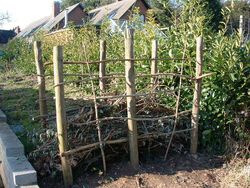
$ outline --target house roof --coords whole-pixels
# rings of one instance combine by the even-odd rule
[[[64,19],[65,15],[65,13],[66,9],[64,10],[58,14],[55,18],[51,18],[43,27],[43,29],[50,31],[51,30],[61,21]],[[81,3],[76,3],[78,4],[75,4],[67,8],[68,14],[73,11],[73,10],[79,6],[83,9],[83,7]]]
[[[5,44],[8,43],[9,40],[13,38],[16,34],[13,30],[0,30],[0,42],[1,44]]]
[[[32,36],[35,32],[41,28],[47,23],[50,18],[51,17],[45,17],[43,18],[38,20],[34,22],[33,22],[30,24],[24,29],[19,33],[18,33],[16,37],[28,37]]]
[[[89,10],[89,15],[92,17],[90,21],[94,24],[97,25],[101,24],[101,23],[105,17],[112,17],[113,20],[119,20],[134,4],[138,1],[136,0],[124,0],[103,6],[90,11]],[[143,1],[148,8],[149,8],[149,5],[144,1]]]
[[[30,24],[17,35],[16,37],[30,37],[30,36],[34,35],[34,33],[40,29],[43,29],[49,31],[54,27],[62,20],[64,19],[65,15],[65,10],[61,12],[54,18],[52,18],[49,16],[45,17],[34,22]],[[71,6],[67,8],[69,13],[75,9],[76,7],[81,6],[81,7],[83,6],[79,3],[76,4]]]

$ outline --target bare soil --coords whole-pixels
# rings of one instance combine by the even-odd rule
[[[224,177],[228,174],[229,170],[222,157],[214,156],[209,156],[202,154],[196,156],[192,156],[188,154],[169,156],[168,161],[157,160],[141,164],[139,170],[136,171],[130,167],[128,162],[119,162],[108,166],[108,171],[105,176],[99,171],[92,173],[84,173],[75,180],[74,188],[82,187],[86,187],[123,188],[141,188],[145,187],[150,188],[150,187],[155,188],[168,187],[172,188],[197,187],[207,188],[212,187],[228,187],[223,185]],[[62,183],[56,183],[50,179],[40,180],[40,187],[61,187]]]

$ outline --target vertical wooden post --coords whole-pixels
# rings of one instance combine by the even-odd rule
[[[153,40],[152,43],[152,53],[151,57],[153,60],[151,62],[151,75],[155,75],[158,71],[157,68],[157,64],[158,52],[157,54],[158,46],[158,42],[157,40]],[[151,77],[151,82],[152,88],[155,88],[156,83],[157,85],[157,79],[158,81],[157,77]]]
[[[243,15],[240,15],[239,26],[239,31],[240,41],[240,45],[242,45],[244,38],[244,22]]]
[[[69,162],[68,157],[62,157],[61,154],[66,151],[68,150],[67,131],[66,113],[65,109],[64,92],[64,88],[63,81],[64,83],[63,74],[63,50],[61,46],[55,46],[53,50],[53,54],[54,74],[55,94],[56,102],[56,116],[57,130],[59,146],[59,150],[61,158],[62,169],[65,187],[69,188],[68,187],[72,186],[73,182],[72,171],[71,166]]]
[[[45,81],[45,72],[42,60],[42,53],[41,42],[39,41],[35,41],[34,44],[34,50],[35,60],[37,72],[37,77],[39,92],[39,107],[40,115],[42,119],[42,123],[44,128],[48,127],[47,126],[47,120],[46,122],[48,112],[47,109],[46,96],[45,92],[46,88]]]
[[[191,121],[193,130],[192,129],[191,136],[191,146],[190,150],[191,154],[196,154],[197,150],[198,142],[198,128],[199,114],[199,110],[201,94],[201,89],[202,79],[198,79],[196,80],[195,81],[195,87],[193,99],[193,104]],[[196,78],[200,76],[202,76],[203,56],[203,39],[201,36],[196,39]]]
[[[131,119],[136,117],[136,101],[135,96],[129,96],[131,97],[127,97],[127,108],[128,126],[128,134],[130,153],[130,160],[132,165],[136,170],[139,166],[138,145],[137,125],[135,120]],[[126,88],[126,94],[128,95],[132,95],[136,93],[135,84],[135,74],[134,61],[132,60],[129,60],[125,61],[125,68]],[[130,29],[126,29],[125,32],[125,59],[134,59],[134,30]]]
[[[101,62],[99,65],[99,77],[100,79],[99,84],[100,90],[101,92],[105,92],[106,86],[106,81],[103,77],[106,75],[105,68],[106,70],[106,66],[105,62]],[[102,40],[100,42],[100,61],[106,60],[106,41]]]

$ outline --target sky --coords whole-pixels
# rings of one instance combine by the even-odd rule
[[[50,16],[52,11],[52,6],[53,0],[0,0],[0,13],[4,13],[8,12],[10,19],[9,23],[5,23],[2,25],[0,25],[0,29],[12,29],[17,26],[20,26],[21,29],[23,29],[32,22],[40,19],[46,16]]]

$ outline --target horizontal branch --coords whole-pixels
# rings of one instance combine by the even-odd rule
[[[159,73],[155,74],[151,75],[153,74],[139,74],[135,76],[138,77],[153,77],[168,76],[174,76],[190,79],[194,79],[190,76],[184,75],[176,73]]]
[[[174,115],[167,115],[169,116],[165,116],[153,118],[144,118],[146,117],[139,118],[141,117],[135,118],[119,117],[110,117],[102,118],[98,120],[99,122],[103,121],[118,120],[125,120],[123,121],[130,119],[130,120],[141,121],[157,121],[167,119],[173,118],[176,116]],[[79,126],[93,124],[97,122],[97,120],[92,120],[94,121],[90,121],[85,123],[75,123],[73,124]],[[181,116],[191,113],[192,110],[185,110],[187,111],[180,112],[179,111],[178,116]]]
[[[124,62],[127,61],[151,61],[155,60],[162,61],[166,60],[173,61],[177,60],[180,61],[186,60],[188,59],[176,58],[140,58],[136,59],[111,59],[95,61],[68,61],[62,62],[67,65],[74,64],[92,64],[107,63],[111,62],[124,61]]]
[[[195,80],[202,79],[202,78],[210,76],[214,74],[215,73],[208,73],[204,74],[193,79]]]
[[[105,76],[101,77],[97,77],[99,76],[95,74],[87,78],[83,78],[75,81],[69,81],[64,83],[68,83],[66,84],[70,83],[77,83],[89,81],[94,80],[109,79],[113,78],[111,79],[118,78],[125,78],[125,76],[121,73],[117,74],[109,74]],[[143,77],[156,77],[173,76],[180,77],[188,79],[195,80],[194,78],[186,75],[182,75],[177,73],[159,73],[157,74],[153,74],[155,75],[149,74],[138,74],[137,73],[136,78]],[[81,77],[77,74],[78,75],[71,74],[69,75],[72,76],[76,76]],[[85,75],[88,76],[90,75]],[[80,76],[83,77],[85,76]],[[67,74],[66,76],[68,76]]]
[[[96,142],[98,143],[95,143],[83,146],[77,147],[79,148],[72,149],[61,154],[62,156],[66,156],[71,155],[75,153],[83,151],[87,149],[94,148],[96,148],[100,146],[100,142]],[[151,133],[140,135],[138,137],[139,140],[144,139],[146,139],[158,137],[166,137],[172,134],[172,132],[168,132],[170,133]],[[103,144],[108,145],[124,143],[128,142],[128,138],[120,138],[122,139],[113,140],[103,141]],[[190,129],[178,130],[180,131],[175,131],[175,133],[180,133],[187,132],[193,130],[192,128],[188,128]]]

